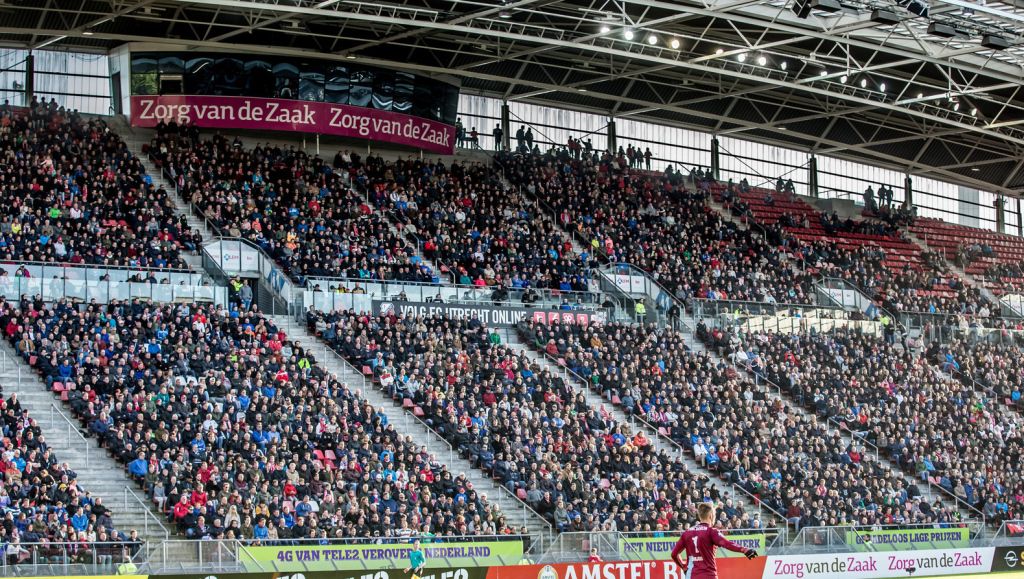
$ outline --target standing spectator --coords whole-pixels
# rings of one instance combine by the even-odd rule
[[[496,124],[492,132],[494,140],[494,151],[502,151],[503,131],[500,124]]]
[[[246,280],[242,285],[239,291],[239,295],[243,308],[243,310],[248,311],[252,303],[253,297],[253,293],[250,285]]]

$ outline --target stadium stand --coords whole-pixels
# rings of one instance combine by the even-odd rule
[[[290,276],[300,281],[309,276],[434,282],[435,277],[410,244],[391,228],[384,215],[356,190],[375,187],[379,179],[395,176],[394,167],[373,156],[364,161],[355,153],[345,160],[339,156],[334,166],[298,150],[269,145],[245,149],[237,136],[231,141],[219,134],[201,142],[191,126],[171,124],[159,127],[148,150],[156,162],[178,186],[180,193],[226,235],[251,240],[279,262]]]
[[[688,352],[682,336],[673,330],[614,324],[585,327],[523,323],[518,327],[529,343],[586,379],[609,400],[642,417],[678,443],[711,472],[746,489],[797,527],[854,524],[871,525],[953,521],[953,514],[941,505],[924,502],[916,486],[884,468],[860,445],[846,443],[828,424],[774,399],[725,364],[715,364],[708,354]]]
[[[430,166],[414,160],[408,164],[406,180],[393,179],[390,192],[382,182],[374,186],[373,196],[378,206],[387,206],[405,226],[404,230],[424,237],[423,250],[425,257],[442,264],[453,273],[453,281],[461,285],[502,286],[518,289],[529,287],[565,291],[588,291],[589,257],[586,247],[577,255],[571,242],[548,215],[539,212],[518,193],[507,189],[500,181],[498,172],[485,165],[453,162],[447,170],[441,162]]]
[[[798,197],[782,191],[759,188],[747,188],[728,183],[712,185],[713,195],[735,214],[750,216],[768,230],[768,234],[787,248],[811,274],[840,277],[854,284],[894,312],[955,313],[987,318],[990,308],[978,290],[970,287],[933,253],[925,252],[904,234],[897,223],[874,220],[841,219],[834,213],[822,212]]]
[[[644,432],[616,422],[602,408],[595,409],[561,377],[530,364],[528,357],[500,343],[500,337],[474,318],[457,320],[437,316],[425,317],[368,316],[345,311],[329,312],[309,311],[307,325],[346,358],[375,378],[382,388],[420,416],[465,455],[555,524],[558,531],[661,531],[679,528],[701,500],[721,500],[720,524],[735,528],[750,528],[759,525],[736,504],[708,484],[707,476],[691,473],[680,459],[655,450]]]
[[[35,103],[30,111],[9,110],[0,113],[0,154],[5,160],[0,166],[0,199],[4,207],[0,230],[0,258],[7,260],[164,268],[184,268],[178,254],[182,246],[194,251],[202,240],[182,219],[176,218],[166,191],[156,189],[122,139],[112,132],[103,120],[87,119],[58,107],[55,101]]]
[[[589,244],[594,254],[612,262],[626,262],[647,271],[683,301],[693,298],[809,303],[813,295],[808,278],[790,269],[784,254],[766,242],[764,237],[725,221],[706,204],[706,190],[687,188],[681,175],[665,176],[630,169],[624,161],[605,154],[597,164],[570,158],[565,152],[559,155],[518,155],[501,160],[509,167],[510,181],[551,208],[562,227]]]
[[[461,475],[455,475],[408,438],[400,436],[383,416],[347,386],[324,372],[307,352],[294,347],[270,319],[259,314],[196,304],[156,305],[137,301],[76,307],[64,302],[45,305],[3,303],[2,321],[6,336],[22,356],[28,359],[107,451],[117,457],[184,537],[248,539],[259,542],[290,538],[405,536],[421,532],[474,535],[510,532],[499,511],[484,502]]]
[[[920,219],[911,227],[911,231],[931,248],[962,268],[997,296],[1006,293],[1018,293],[1024,289],[1024,277],[1021,273],[1021,263],[1024,259],[1024,242],[1018,237],[953,224],[937,219]]]
[[[758,333],[742,336],[728,333],[712,341],[716,348],[750,365],[752,371],[771,379],[796,400],[819,415],[839,421],[885,453],[907,473],[942,488],[986,515],[986,519],[996,522],[1020,517],[1024,487],[1019,470],[1021,446],[1020,417],[1003,412],[998,403],[960,382],[943,376],[940,370],[909,350],[877,338],[839,330],[829,334],[807,335],[785,335]]]
[[[4,416],[0,426],[3,436],[0,442],[0,507],[4,518],[0,530],[0,541],[3,545],[6,564],[17,564],[29,560],[60,564],[69,563],[92,563],[113,565],[134,554],[141,547],[137,531],[116,528],[111,510],[79,485],[76,473],[67,462],[60,462],[50,449],[37,423],[22,406],[15,393],[4,399],[0,397],[0,412]]]
[[[964,380],[970,385],[985,391],[991,399],[1000,401],[1024,414],[1024,402],[1022,402],[1022,390],[1024,390],[1024,367],[1021,363],[1021,342],[1016,332],[1012,335],[1001,333],[997,337],[1006,340],[1001,342],[957,339],[944,343],[935,340],[930,344],[926,353],[927,359],[933,364],[941,367],[943,371]]]

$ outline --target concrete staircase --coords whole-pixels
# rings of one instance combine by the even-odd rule
[[[722,498],[733,498],[735,504],[741,505],[744,511],[752,515],[758,514],[763,522],[770,513],[753,504],[747,495],[710,473],[687,454],[681,446],[658,433],[657,430],[631,416],[627,415],[622,409],[605,399],[577,376],[522,341],[515,330],[508,333],[507,345],[514,350],[523,352],[532,363],[562,376],[562,378],[578,392],[583,394],[589,406],[594,409],[605,408],[619,424],[628,424],[634,432],[641,431],[651,440],[654,448],[680,459],[690,472],[708,474],[711,486],[716,488]]]
[[[195,548],[189,548],[190,543],[176,542],[163,545],[173,531],[153,504],[147,500],[143,492],[126,474],[125,468],[98,446],[95,440],[83,436],[84,429],[54,394],[49,391],[34,369],[28,366],[5,341],[0,346],[0,381],[5,399],[16,393],[22,406],[38,424],[49,447],[58,461],[68,463],[77,474],[80,485],[110,509],[115,527],[121,531],[137,530],[141,538],[147,542],[146,552],[171,548],[170,556],[186,563],[195,558]]]
[[[380,390],[357,369],[308,331],[305,325],[288,316],[271,316],[278,327],[284,330],[291,341],[313,354],[319,365],[359,392],[365,400],[382,411],[389,421],[401,434],[412,437],[416,442],[424,445],[429,453],[437,457],[455,474],[464,473],[478,492],[485,495],[490,503],[498,505],[509,524],[518,527],[525,526],[530,533],[551,535],[551,525],[503,487],[459,455],[451,445]]]

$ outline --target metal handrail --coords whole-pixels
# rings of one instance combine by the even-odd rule
[[[531,512],[547,529],[548,536],[551,537],[555,535],[554,525],[545,517],[538,512],[525,501],[520,498],[503,484],[499,483],[495,485],[499,488],[511,498],[519,502],[523,508],[523,526],[527,526],[528,516],[527,511]]]
[[[955,504],[964,506],[968,509],[980,515],[984,524],[986,520],[985,514],[942,487],[938,485],[934,485],[931,481],[925,480],[930,489],[938,488],[940,492],[953,500]],[[859,441],[875,449],[876,460],[880,455],[880,451],[878,447],[866,440],[855,435],[854,431],[848,428],[844,429],[851,433],[851,439]],[[761,376],[761,378],[779,390],[781,399],[781,387],[776,384],[766,377]],[[902,469],[897,468],[892,471],[905,478],[907,473],[902,472]],[[840,424],[838,420],[833,417],[829,417],[829,422],[834,421],[838,424]],[[751,368],[748,364],[747,368],[748,374]],[[755,371],[754,375],[759,375]],[[900,465],[893,465],[897,467]]]
[[[51,403],[50,412],[50,416],[51,428],[56,428],[57,426],[54,419],[55,415],[59,416],[65,423],[66,427],[66,437],[69,448],[72,448],[72,431],[76,434],[80,443],[81,443],[85,450],[85,465],[90,467],[90,448],[91,444],[81,432],[76,424],[71,421],[55,403]]]
[[[164,536],[165,541],[169,540],[171,533],[163,523],[153,513],[145,501],[144,501],[131,489],[129,485],[125,485],[123,494],[125,511],[134,502],[141,506],[145,514],[144,523],[144,535],[149,537],[150,519],[155,523],[156,527]]]
[[[424,428],[426,432],[432,434],[439,441],[449,448],[449,458],[448,465],[452,465],[456,454],[454,447],[447,439],[442,436],[424,420],[416,416],[410,411],[402,408],[402,415],[407,421],[410,416]],[[337,351],[332,344],[322,343],[325,347],[324,364],[326,364],[326,351],[329,350],[343,364],[348,367],[349,371],[354,373],[363,379],[363,386],[364,390],[368,387],[367,382],[361,371],[354,366],[351,362]],[[528,504],[517,496],[510,493],[515,500],[531,511],[537,513]],[[371,379],[369,387],[377,388],[375,381]],[[501,483],[494,486],[500,487],[507,491]],[[527,520],[524,515],[524,526]],[[286,330],[290,326],[286,324]],[[541,520],[546,521],[542,516]],[[405,430],[409,430],[408,425]]]

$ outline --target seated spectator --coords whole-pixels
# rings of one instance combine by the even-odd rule
[[[625,425],[615,423],[607,413],[591,408],[584,397],[556,375],[532,365],[524,355],[493,341],[487,328],[475,318],[459,320],[437,317],[373,317],[344,311],[327,313],[310,311],[307,322],[319,331],[331,327],[338,338],[331,344],[355,365],[371,367],[375,377],[393,397],[405,399],[422,410],[425,420],[477,466],[501,481],[509,490],[524,496],[531,506],[563,531],[592,531],[607,526],[619,531],[665,531],[678,528],[700,500],[722,499],[704,476],[693,476],[678,458],[656,450]],[[723,512],[722,524],[745,527],[753,523],[745,513],[729,519]],[[649,491],[656,483],[662,497],[651,504]]]
[[[264,520],[268,542],[274,533],[286,538],[374,536],[403,536],[428,531],[439,534],[496,534],[509,530],[501,513],[471,488],[465,477],[448,472],[418,444],[396,432],[382,412],[369,406],[359,394],[324,371],[306,351],[292,344],[274,322],[257,312],[186,303],[159,305],[137,300],[76,306],[63,301],[52,305],[0,302],[0,328],[14,324],[30,345],[22,355],[37,357],[36,368],[48,383],[56,379],[60,353],[76,344],[77,354],[68,383],[70,409],[85,425],[110,416],[104,441],[106,449],[135,473],[143,473],[141,460],[148,463],[143,482],[151,499],[159,496],[175,529],[185,537],[254,539],[256,526],[239,528],[238,519]],[[303,506],[305,527],[296,522],[293,505],[307,494],[317,508]],[[92,505],[100,527],[103,523],[102,505]],[[397,510],[381,508],[393,500]]]
[[[179,246],[184,240],[193,245],[192,232],[183,218],[176,217],[167,192],[154,186],[137,158],[132,155],[127,146],[102,120],[85,120],[76,113],[53,107],[35,107],[30,114],[9,111],[0,113],[0,123],[7,125],[7,130],[0,131],[0,155],[6,159],[0,166],[0,199],[4,208],[0,217],[0,258],[10,261],[29,261],[159,268],[185,267],[179,256]]]

